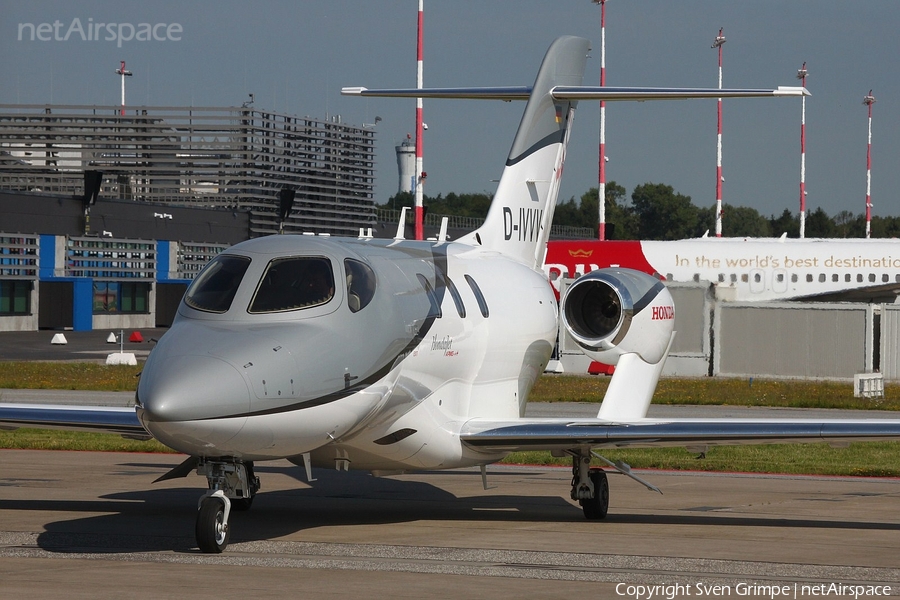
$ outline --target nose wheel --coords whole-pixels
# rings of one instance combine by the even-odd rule
[[[228,544],[230,535],[228,524],[228,517],[230,510],[230,502],[219,489],[214,495],[206,496],[201,500],[195,527],[196,540],[201,553],[222,553]]]
[[[207,476],[210,490],[199,499],[195,530],[196,540],[201,553],[222,553],[228,545],[230,536],[229,517],[232,510],[248,510],[259,487],[259,478],[254,475],[252,463],[248,462],[213,460],[205,459],[200,462],[197,470],[198,474]]]

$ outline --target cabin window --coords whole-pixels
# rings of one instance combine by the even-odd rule
[[[430,318],[441,318],[442,314],[440,304],[437,299],[433,288],[426,277],[421,274],[417,274],[417,277],[424,289],[428,298],[430,305],[429,311],[427,317]]]
[[[374,272],[368,265],[360,261],[348,258],[344,260],[344,264],[347,282],[348,300],[348,306],[352,312],[357,312],[368,305],[374,296],[376,284],[376,280]]]
[[[747,273],[741,275],[741,280],[743,283],[747,283],[749,281],[749,277]]]
[[[882,279],[882,281],[886,283],[889,282],[889,275],[887,274],[883,274]]]
[[[861,274],[857,274],[857,281],[858,283],[862,283],[863,281],[863,275]]]
[[[811,274],[807,274],[806,279],[807,282],[809,283],[813,282],[813,275]]]
[[[198,310],[217,313],[223,313],[229,310],[240,283],[250,263],[250,259],[245,257],[232,255],[219,255],[209,263],[193,282],[187,291],[184,300],[187,305]]]
[[[791,282],[793,283],[797,283],[798,282],[798,278],[797,274],[792,274],[791,278]]]
[[[737,281],[737,276],[736,274],[732,274],[731,273],[730,278],[731,283],[736,283]]]
[[[725,275],[720,273],[718,276],[718,282],[720,283],[724,283],[725,281]]]
[[[875,274],[869,274],[868,278],[869,282],[874,282],[876,281],[876,277]]]
[[[249,309],[249,313],[267,313],[288,311],[322,305],[334,298],[335,286],[332,266],[330,260],[324,257],[291,257],[275,259],[269,263],[255,293]]]
[[[832,282],[838,282],[839,280],[839,275],[837,274],[833,274],[832,277]]]
[[[850,281],[851,283],[851,274],[847,273],[849,274],[845,274],[845,282],[849,283]]]
[[[777,275],[776,273],[776,278],[777,282],[782,283],[784,280],[784,274],[782,273],[778,273]]]
[[[444,277],[445,284],[453,300],[459,316],[461,318],[465,318],[466,314],[465,306],[456,286],[449,277]]]
[[[819,281],[820,283],[824,283],[826,280],[826,276],[824,273],[820,273],[819,277]]]
[[[466,274],[464,277],[472,290],[478,304],[481,313],[485,318],[489,318],[489,310],[485,299],[478,285],[470,275]]]

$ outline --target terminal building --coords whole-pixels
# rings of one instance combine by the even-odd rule
[[[190,279],[215,255],[240,240],[281,232],[327,235],[357,235],[361,229],[374,227],[375,128],[346,125],[337,117],[323,120],[279,114],[248,107],[140,107],[121,114],[118,106],[0,105],[0,331],[71,328],[77,330],[168,326]]]

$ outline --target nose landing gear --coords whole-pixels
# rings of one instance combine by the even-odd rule
[[[253,475],[253,464],[234,461],[208,460],[201,460],[196,473],[207,476],[209,491],[198,501],[198,511],[195,528],[196,540],[200,551],[206,553],[222,553],[227,546],[230,538],[229,519],[231,510],[248,510],[256,493],[260,487],[259,478]]]

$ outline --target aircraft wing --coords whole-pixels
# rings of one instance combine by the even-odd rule
[[[0,429],[32,428],[47,429],[57,429],[118,434],[128,438],[147,439],[151,437],[141,425],[133,408],[124,407],[54,405],[0,403]]]
[[[769,89],[668,88],[646,87],[575,86],[556,86],[550,89],[550,95],[556,100],[582,100],[635,101],[706,98],[769,97],[811,95],[804,87],[781,87]],[[532,90],[530,86],[438,88],[420,88],[370,89],[363,87],[342,87],[341,95],[351,95],[373,97],[441,98],[489,99],[509,101],[514,100],[528,100]]]
[[[666,420],[648,419],[626,423],[617,423],[595,419],[549,419],[545,418],[498,422],[475,420],[467,422],[461,433],[461,441],[474,448],[511,451],[538,450],[563,450],[575,448],[603,448],[705,446],[821,442],[837,444],[859,441],[900,440],[900,419],[857,419],[853,420],[823,419],[673,419]]]

